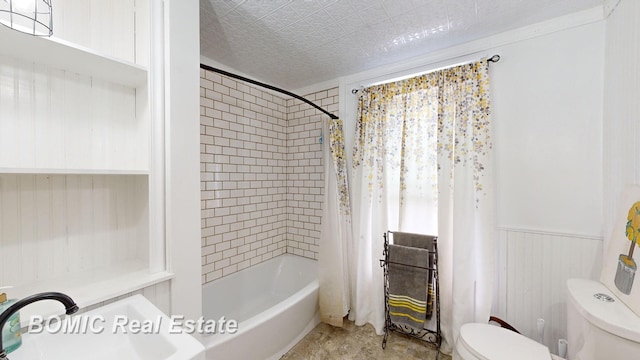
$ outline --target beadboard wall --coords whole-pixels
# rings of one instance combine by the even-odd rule
[[[495,288],[493,314],[506,320],[523,334],[537,340],[536,320],[542,317],[545,321],[544,344],[548,346],[552,352],[557,353],[557,340],[566,337],[566,281],[571,278],[582,278],[599,279],[602,255],[602,238],[589,236],[510,228],[498,228],[496,234],[496,284]]]
[[[136,107],[144,108],[148,100],[143,96],[136,96],[136,88],[39,64],[30,63],[7,56],[0,56],[0,83],[3,126],[0,136],[0,170],[15,169],[36,169],[40,172],[46,172],[52,169],[74,169],[79,172],[136,172],[145,173],[149,168],[149,125],[148,121],[137,113]]]
[[[317,255],[322,204],[323,176],[321,133],[323,116],[320,111],[296,99],[285,99],[256,86],[208,71],[201,70],[201,180],[202,284],[207,283],[286,252],[314,259]],[[338,88],[333,88],[304,95],[310,100],[335,113],[338,107]]]
[[[94,50],[100,53],[142,65],[147,67],[149,60],[149,39],[146,35],[148,31],[149,21],[148,9],[149,5],[148,0],[113,0],[109,1],[97,0],[55,0],[53,7],[54,38],[63,39]]]
[[[20,285],[76,276],[97,270],[101,272],[108,268],[107,276],[119,272],[140,270],[148,266],[148,189],[146,176],[130,175],[63,175],[35,174],[1,174],[0,179],[0,254],[13,254],[4,258],[0,263],[0,284]],[[100,280],[101,273],[94,273],[94,281]]]

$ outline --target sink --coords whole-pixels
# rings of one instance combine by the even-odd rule
[[[40,332],[33,329],[23,336],[22,346],[7,356],[11,360],[104,360],[109,359],[130,360],[204,360],[204,347],[198,340],[173,325],[170,318],[156,307],[142,295],[136,295],[81,314],[66,317],[62,322],[45,323]]]

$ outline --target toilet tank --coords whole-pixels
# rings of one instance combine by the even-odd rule
[[[615,296],[602,284],[596,281],[583,279],[569,279],[567,283],[568,296],[567,301],[567,333],[568,337],[567,358],[571,360],[629,359],[640,359],[640,318]]]

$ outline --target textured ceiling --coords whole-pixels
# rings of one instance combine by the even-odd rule
[[[604,0],[200,0],[200,16],[201,54],[206,57],[256,79],[291,90],[384,65],[555,17],[601,5]]]

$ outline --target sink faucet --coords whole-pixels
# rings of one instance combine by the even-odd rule
[[[56,300],[60,302],[65,306],[66,314],[70,315],[78,311],[78,307],[74,301],[67,295],[57,292],[43,292],[26,297],[16,302],[0,314],[0,331],[3,329],[5,324],[11,316],[22,308],[32,303],[43,300]],[[8,358],[2,343],[2,336],[0,336],[0,360],[8,360]]]

